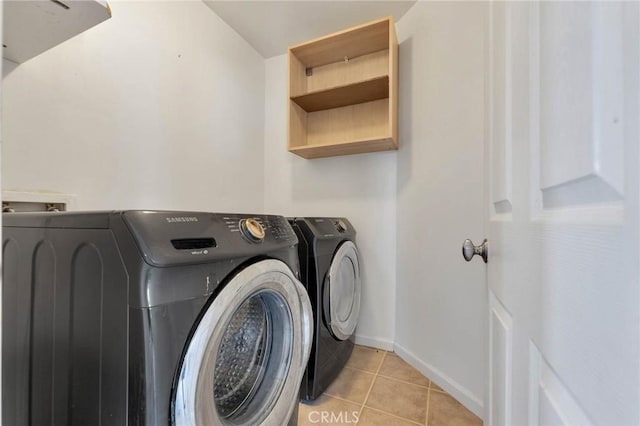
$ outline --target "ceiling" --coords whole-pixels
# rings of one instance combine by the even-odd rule
[[[203,0],[210,8],[226,22],[262,55],[266,58],[286,53],[287,47],[298,43],[379,18],[392,15],[396,22],[413,6],[416,0],[375,1],[360,0],[356,1],[342,0],[309,1],[305,0],[276,1],[261,0]]]

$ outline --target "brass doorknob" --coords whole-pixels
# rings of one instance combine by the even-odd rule
[[[475,255],[480,255],[486,264],[487,263],[488,255],[488,243],[487,238],[483,240],[482,244],[475,246],[470,239],[466,239],[463,243],[462,248],[462,252],[464,259],[468,262],[472,260]]]

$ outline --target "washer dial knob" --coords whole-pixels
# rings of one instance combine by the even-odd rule
[[[249,241],[256,242],[260,242],[264,239],[265,235],[265,231],[263,227],[257,220],[249,218],[250,219],[242,219],[240,222],[240,229],[242,233]]]
[[[345,232],[347,229],[347,227],[343,220],[337,220],[335,223],[336,229],[341,233]]]

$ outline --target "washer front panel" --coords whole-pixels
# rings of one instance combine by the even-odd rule
[[[281,425],[287,423],[296,403],[301,380],[309,355],[312,332],[311,306],[306,291],[283,262],[276,260],[264,260],[249,266],[237,274],[211,303],[197,327],[187,349],[179,375],[173,409],[173,423],[178,426],[217,425]]]
[[[340,340],[346,340],[354,333],[358,322],[360,309],[361,282],[358,253],[355,243],[348,240],[340,245],[334,256],[325,282],[324,293],[324,306],[325,320],[332,334]]]

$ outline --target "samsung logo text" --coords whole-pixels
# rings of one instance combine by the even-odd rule
[[[198,218],[196,217],[169,217],[165,218],[168,223],[179,223],[194,222],[198,222]]]

